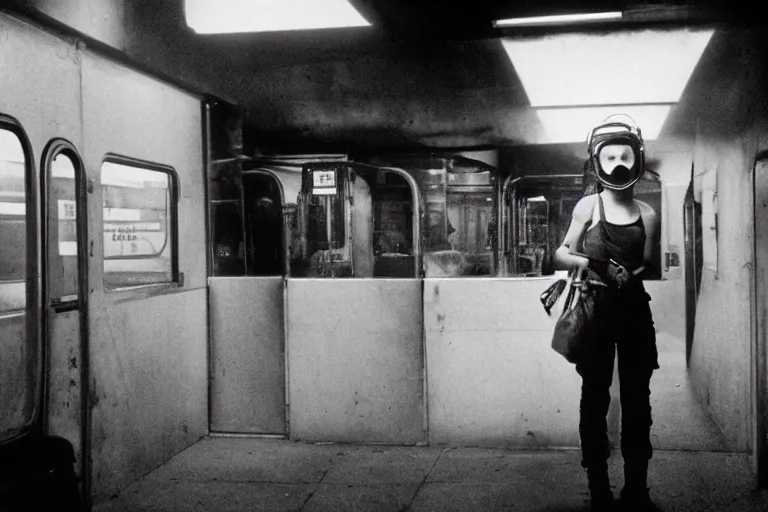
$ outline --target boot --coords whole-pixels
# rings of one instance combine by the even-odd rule
[[[614,510],[614,498],[610,486],[608,475],[607,463],[587,467],[588,484],[590,492],[591,506],[591,510],[595,512],[606,512]]]
[[[622,489],[620,496],[620,510],[623,512],[661,512],[661,510],[654,504],[649,495],[649,488],[631,489],[625,488]]]
[[[649,494],[649,490],[647,486],[647,477],[648,461],[640,463],[625,464],[624,468],[625,480],[625,484],[620,494],[620,508],[622,511],[635,512],[657,512],[661,510],[651,501]]]

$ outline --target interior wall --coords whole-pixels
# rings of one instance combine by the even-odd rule
[[[43,151],[52,138],[64,138],[80,149],[83,143],[80,110],[80,73],[79,56],[73,45],[51,33],[41,30],[15,18],[0,13],[0,68],[7,71],[0,74],[0,112],[17,119],[28,136],[33,158],[30,197],[34,197],[41,181]],[[71,332],[67,336],[51,337],[44,333],[41,342],[47,344],[49,380],[48,432],[63,437],[72,443],[80,463],[81,431],[81,392],[83,388],[79,373],[81,365],[79,333]],[[13,418],[14,413],[9,404],[24,406],[26,401],[25,393],[34,393],[24,382],[24,376],[36,363],[36,358],[30,356],[39,351],[32,345],[38,341],[36,334],[27,331],[24,316],[5,318],[1,327],[0,370],[4,376],[1,385],[0,407],[4,408],[0,425],[0,431],[4,430],[4,420]],[[78,311],[51,315],[48,332],[62,332],[55,329],[66,323],[78,325]],[[33,218],[27,218],[32,234],[37,229]],[[28,267],[27,272],[33,275],[36,269]],[[46,241],[38,238],[40,248]],[[57,387],[57,383],[64,383],[64,387]],[[32,414],[31,409],[22,412]],[[41,211],[39,202],[36,210]]]
[[[240,67],[234,62],[237,52],[227,52],[225,48],[207,43],[186,26],[183,0],[98,0],[8,0],[3,7],[43,20],[51,20],[67,27],[68,31],[93,41],[97,44],[120,53],[132,63],[157,75],[194,90],[211,94],[236,104],[232,91],[238,74],[236,70]]]
[[[764,69],[768,61],[760,49],[765,47],[765,37],[760,32],[734,31],[717,31],[691,81],[693,85],[684,95],[676,128],[678,134],[687,133],[693,144],[694,183],[696,200],[703,201],[704,215],[713,210],[714,236],[705,236],[701,289],[696,311],[696,323],[690,363],[691,375],[696,393],[722,431],[731,450],[748,451],[752,446],[752,415],[750,394],[752,387],[752,335],[751,300],[753,244],[753,213],[751,172],[757,152],[766,149]],[[715,187],[717,203],[710,203],[702,190],[707,187]],[[705,217],[704,230],[708,229]]]
[[[89,398],[91,410],[92,490],[96,498],[108,496],[163,463],[207,433],[208,425],[207,306],[205,244],[205,209],[203,189],[202,110],[199,98],[86,51],[82,53],[82,114],[85,144],[81,150],[93,191],[88,196],[90,262],[89,266],[90,304],[89,318],[91,379],[89,383]],[[137,290],[107,291],[104,287],[102,194],[100,184],[102,162],[107,152],[173,167],[178,176],[180,197],[178,204],[178,264],[185,277],[183,286],[171,285],[152,286]]]

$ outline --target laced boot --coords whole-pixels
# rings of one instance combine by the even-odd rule
[[[608,474],[607,463],[594,466],[587,467],[588,484],[590,492],[591,508],[592,512],[604,512],[613,511],[615,506],[613,494],[610,488]]]

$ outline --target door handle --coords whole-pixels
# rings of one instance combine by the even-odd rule
[[[63,296],[59,298],[52,300],[50,306],[52,310],[56,313],[61,313],[75,310],[79,309],[79,301],[77,295],[72,295],[68,296]]]

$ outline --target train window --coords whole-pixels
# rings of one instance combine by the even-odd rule
[[[26,184],[25,180],[26,164],[21,142],[16,134],[6,129],[0,129],[0,226],[2,226],[2,241],[0,245],[0,313],[12,311],[24,310],[26,306],[26,277],[27,261]]]
[[[529,277],[553,274],[555,270],[554,253],[560,245],[570,224],[573,210],[577,202],[587,193],[595,193],[591,183],[585,183],[583,174],[527,176],[509,179],[503,188],[504,201],[503,216],[504,234],[503,238],[504,256],[501,274],[505,276],[518,276]],[[657,174],[648,171],[635,188],[635,198],[649,204],[661,217],[661,186]],[[656,235],[651,270],[644,275],[644,279],[660,279],[660,229],[656,229]]]
[[[279,181],[275,176],[264,171],[253,171],[243,173],[243,188],[245,217],[247,267],[247,274],[254,276],[275,276],[284,274],[285,261],[283,211],[282,194]]]
[[[172,170],[161,168],[153,168],[123,160],[115,161],[108,159],[103,163],[101,176],[103,193],[104,275],[106,288],[114,288],[175,282],[175,264],[175,182]]]
[[[55,279],[49,278],[51,298],[55,301],[78,296],[77,227],[75,165],[71,157],[63,152],[58,152],[50,162],[51,178],[49,192],[50,196],[51,228],[56,230],[56,246],[49,249],[56,252],[49,255],[49,270],[56,275]]]
[[[584,195],[583,174],[573,175],[527,176],[513,180],[514,184],[503,187],[505,195],[504,210],[504,224],[506,228],[504,238],[505,255],[502,274],[508,276],[535,276],[554,274],[554,252],[561,242],[569,226],[572,213],[576,203]],[[511,177],[507,184],[513,183]]]
[[[299,234],[298,251],[291,253],[290,269],[291,277],[353,277],[353,259],[351,233],[349,226],[352,220],[350,171],[347,164],[314,164],[305,164],[302,176],[302,187],[299,197],[297,226]],[[289,227],[291,237],[295,236],[295,228]]]
[[[241,202],[236,200],[213,200],[211,204],[211,223],[213,247],[213,276],[243,276],[245,271]]]
[[[471,168],[458,173],[445,169],[426,170],[421,172],[420,186],[425,197],[425,251],[424,255],[425,275],[429,277],[450,277],[495,275],[494,251],[495,239],[495,210],[493,174],[480,168]]]
[[[2,117],[0,128],[0,441],[12,438],[23,432],[35,420],[39,379],[39,346],[35,343],[37,336],[28,330],[28,298],[27,282],[34,282],[34,277],[27,265],[29,247],[27,233],[28,227],[27,220],[29,191],[27,178],[31,173],[31,162],[27,159],[21,139],[6,120]]]
[[[352,234],[355,277],[402,278],[416,278],[416,266],[417,256],[414,241],[414,186],[408,179],[408,175],[401,171],[363,167],[354,169],[354,179],[351,189],[353,196]]]

